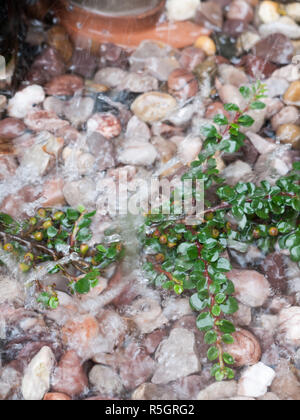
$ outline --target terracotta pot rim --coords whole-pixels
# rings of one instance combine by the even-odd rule
[[[77,12],[87,14],[91,14],[100,19],[106,19],[113,20],[114,22],[122,20],[141,20],[145,19],[150,18],[162,11],[165,5],[166,0],[160,0],[157,6],[153,8],[142,13],[137,14],[111,15],[107,13],[104,14],[100,11],[75,4],[73,4],[73,8],[72,13],[77,11],[73,9],[78,9]],[[66,7],[69,2],[66,0],[62,0],[62,2]]]

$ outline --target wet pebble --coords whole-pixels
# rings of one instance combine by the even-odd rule
[[[27,127],[33,131],[39,132],[44,131],[56,132],[58,130],[69,126],[69,122],[65,120],[60,119],[54,112],[50,112],[41,110],[42,111],[35,111],[28,114],[24,121]]]
[[[63,356],[60,361],[56,370],[53,377],[52,389],[53,391],[73,397],[81,395],[87,389],[88,385],[88,380],[86,375],[83,369],[81,360],[78,356],[75,351],[67,351]]]
[[[200,362],[195,351],[195,338],[194,333],[182,328],[176,328],[171,331],[169,338],[163,341],[160,345],[155,354],[155,359],[157,360],[158,366],[152,379],[152,383],[157,384],[165,384],[171,381],[199,372],[201,368]],[[172,354],[172,358],[170,358],[170,354]]]
[[[126,90],[135,93],[141,93],[158,90],[159,85],[157,79],[152,76],[132,72],[126,75],[123,80],[118,83],[117,88],[119,90]]]
[[[298,109],[294,106],[286,106],[275,115],[273,117],[271,121],[273,130],[276,131],[281,125],[286,124],[297,124],[299,121],[300,115]]]
[[[212,30],[221,30],[223,25],[223,13],[222,6],[215,1],[211,0],[212,1],[202,2],[201,3],[200,7],[198,7],[196,15],[195,20],[197,24],[202,25]]]
[[[89,380],[94,389],[104,395],[112,396],[116,396],[122,394],[123,387],[121,379],[117,373],[111,368],[106,366],[97,365],[92,368],[89,374]]]
[[[183,69],[177,69],[172,72],[169,77],[168,82],[168,86],[170,94],[179,99],[184,101],[195,96],[199,90],[198,83],[193,73],[187,71]]]
[[[234,334],[233,332],[234,343],[229,345],[224,346],[226,347],[223,349],[234,357],[236,367],[249,366],[254,365],[260,361],[261,357],[261,348],[260,344],[257,339],[253,334],[248,331],[244,329],[238,329]]]
[[[120,135],[122,130],[121,124],[118,118],[114,115],[110,113],[96,113],[88,120],[87,124],[87,128],[88,132],[92,133],[97,132],[102,135],[107,139],[112,139]]]
[[[268,60],[268,59],[255,56],[255,55],[250,54],[242,58],[245,64],[245,72],[253,78],[257,78],[258,73],[262,79],[264,79],[271,76],[277,68],[277,66],[269,61]]]
[[[69,181],[65,182],[63,189],[63,193],[66,201],[70,206],[76,208],[80,205],[82,205],[88,208],[94,208],[95,201],[96,197],[95,183],[91,179],[86,178],[76,181]]]
[[[73,53],[70,65],[70,70],[75,73],[85,78],[92,78],[96,71],[98,62],[98,58],[93,55],[89,50],[80,49],[76,48]]]
[[[263,39],[257,43],[253,49],[253,54],[258,57],[264,59],[268,56],[268,60],[276,64],[284,65],[290,63],[293,56],[294,50],[293,46],[289,38],[282,34],[272,34]]]
[[[44,207],[60,207],[64,205],[65,205],[65,200],[63,192],[63,180],[64,179],[56,177],[58,178],[51,178],[46,180],[43,186],[43,191],[41,197],[42,201],[41,202]]]
[[[300,307],[296,306],[291,307],[282,309],[279,315],[279,330],[282,335],[284,339],[285,343],[297,347],[300,345]]]
[[[290,105],[294,105],[299,106],[300,104],[300,82],[299,80],[292,83],[291,84],[285,93],[284,98],[285,103],[286,103]]]
[[[45,89],[48,95],[59,96],[72,96],[78,91],[82,90],[84,86],[83,79],[80,77],[75,75],[65,74],[67,75],[58,76],[52,79],[45,87]]]
[[[1,181],[13,175],[14,175],[15,172],[18,166],[17,165],[16,159],[12,156],[0,156],[0,181]]]
[[[293,124],[284,124],[280,126],[279,126],[277,130],[276,131],[276,136],[278,140],[282,143],[291,145],[293,149],[299,150],[300,148],[300,129],[299,125]]]
[[[17,137],[22,135],[26,129],[26,127],[24,123],[20,119],[12,118],[6,118],[0,121],[0,138],[5,139],[13,139]]]
[[[277,395],[280,400],[295,400],[300,401],[300,385],[298,380],[296,376],[293,372],[287,360],[281,360],[280,364],[276,370],[276,376],[273,382],[271,387],[271,391]]]
[[[155,371],[156,365],[154,361],[138,344],[133,342],[129,344],[126,348],[122,357],[122,361],[120,367],[120,376],[124,385],[127,390],[133,390],[150,379]]]
[[[163,327],[164,325],[168,323],[168,319],[163,315],[162,310],[160,304],[156,301],[152,299],[140,298],[134,302],[131,308],[133,315],[132,319],[142,333],[150,333],[156,329]]]
[[[200,0],[185,0],[185,3],[180,0],[167,0],[166,8],[167,12],[168,19],[172,21],[182,21],[193,18],[195,16],[197,9],[200,4]]]
[[[193,71],[197,65],[201,64],[205,59],[206,55],[204,51],[198,48],[194,47],[186,47],[182,52],[180,58],[179,63],[181,67],[189,72]]]
[[[107,86],[111,88],[115,88],[119,85],[123,83],[123,82],[126,78],[128,73],[125,71],[119,68],[115,67],[109,67],[101,69],[97,72],[94,78],[95,83],[101,84]]]
[[[248,78],[246,74],[241,70],[233,66],[226,64],[221,64],[219,67],[219,73],[223,84],[226,85],[232,85],[238,87],[240,87],[248,84]]]
[[[234,19],[241,20],[246,22],[250,22],[254,19],[254,14],[253,9],[250,4],[243,0],[235,0],[230,3],[227,13],[227,19]]]
[[[262,23],[269,23],[277,21],[280,17],[279,10],[279,4],[274,1],[262,1],[259,6],[257,12],[258,16]]]
[[[87,121],[93,112],[95,103],[93,99],[89,97],[84,98],[75,96],[72,100],[68,102],[64,108],[64,114],[66,118],[70,121],[73,126],[77,127],[81,125]]]
[[[87,144],[91,153],[96,158],[97,162],[97,166],[99,171],[103,171],[107,169],[115,166],[115,155],[114,146],[112,142],[104,137],[99,133],[94,133],[89,135],[87,139]]]
[[[9,101],[8,108],[8,112],[10,117],[22,119],[31,111],[33,110],[34,106],[39,104],[43,102],[45,98],[45,94],[43,88],[37,85],[28,86],[28,87],[16,93],[14,97]]]
[[[226,381],[228,382],[223,382],[217,383],[217,382],[209,386],[200,392],[197,397],[197,400],[207,401],[214,400],[219,400],[233,397],[237,395],[237,382],[235,381]]]
[[[142,95],[137,98],[132,105],[131,109],[135,115],[145,122],[150,122],[150,123],[162,120],[166,118],[170,114],[174,111],[177,106],[177,102],[173,96],[166,94],[158,92],[150,92]]]
[[[26,369],[22,382],[22,393],[24,400],[29,401],[42,400],[45,394],[49,391],[50,387],[50,380],[51,376],[54,366],[55,362],[55,358],[52,350],[48,347],[43,347],[37,355],[32,359],[30,363]]]
[[[272,383],[276,375],[274,370],[264,364],[260,362],[248,368],[243,372],[241,377],[238,383],[238,395],[246,397],[252,397],[256,398],[261,397],[266,394],[268,388]]]
[[[262,306],[270,295],[270,286],[268,282],[264,276],[256,271],[252,270],[240,270],[234,269],[227,275],[230,280],[234,283],[235,289],[235,295],[239,301],[246,305],[253,307],[258,307]]]
[[[262,36],[266,37],[270,35],[279,34],[283,35],[291,39],[300,39],[300,28],[298,24],[292,19],[286,16],[282,16],[277,21],[269,23],[264,24],[259,27],[259,31]],[[283,56],[287,56],[285,52],[283,52]],[[273,50],[276,51],[276,46]]]
[[[65,65],[62,59],[57,51],[52,48],[46,48],[37,58],[34,62],[26,79],[31,83],[43,85],[48,82],[54,77],[60,76],[65,73],[66,69]]]
[[[223,26],[223,32],[227,35],[231,37],[235,37],[236,38],[243,33],[248,30],[249,25],[246,21],[239,19],[229,19],[227,20],[226,20]],[[230,55],[234,56],[236,51],[232,51]]]
[[[44,398],[43,400],[46,401],[68,401],[72,400],[68,395],[60,393],[47,393]]]

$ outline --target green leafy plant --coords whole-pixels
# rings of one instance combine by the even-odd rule
[[[264,180],[259,186],[249,182],[230,186],[225,184],[218,171],[216,157],[222,153],[235,153],[244,145],[245,136],[241,131],[241,127],[250,127],[255,121],[246,113],[252,109],[261,110],[266,106],[261,100],[265,95],[265,87],[259,82],[251,88],[243,86],[240,91],[249,104],[242,110],[234,104],[225,105],[226,111],[230,113],[230,119],[221,114],[214,117],[214,124],[203,128],[206,139],[198,159],[190,164],[190,169],[182,179],[202,180],[205,189],[216,189],[216,203],[205,202],[205,209],[199,221],[193,227],[187,223],[185,214],[174,214],[166,215],[158,213],[146,215],[145,224],[138,230],[143,248],[144,272],[154,286],[173,291],[178,295],[189,295],[191,308],[199,313],[196,321],[198,329],[204,332],[204,340],[210,347],[207,354],[208,359],[213,362],[212,375],[219,381],[234,378],[234,358],[224,350],[224,346],[234,342],[235,325],[227,318],[238,310],[238,301],[234,298],[235,288],[226,275],[232,268],[230,262],[224,255],[228,248],[243,249],[253,243],[266,253],[271,252],[277,243],[281,249],[289,250],[292,261],[300,263],[300,233],[299,222],[300,200],[300,163],[295,163],[293,171],[289,175],[278,180],[274,186]],[[90,226],[95,212],[89,213],[83,208],[76,209],[66,208],[62,210],[40,209],[33,218],[19,223],[6,214],[0,214],[0,235],[3,251],[14,255],[25,274],[47,260],[52,263],[49,273],[61,273],[67,280],[72,293],[85,294],[97,285],[102,270],[122,258],[124,250],[121,241],[87,246],[92,237]],[[58,300],[54,285],[44,290],[40,284],[41,290],[37,302],[54,309],[58,306]],[[174,193],[169,207],[174,210]],[[195,199],[197,194],[194,188],[192,192]]]
[[[34,217],[21,222],[16,221],[7,214],[0,213],[0,235],[3,251],[12,254],[19,263],[20,270],[24,273],[28,273],[41,264],[51,262],[48,270],[50,274],[61,273],[67,280],[71,293],[86,294],[97,285],[102,271],[123,256],[123,247],[121,242],[102,244],[96,244],[91,247],[87,244],[93,237],[90,228],[95,212],[88,213],[83,207],[77,209],[67,208],[62,211],[53,209],[39,209]],[[37,300],[46,307],[54,309],[59,305],[55,285],[45,288],[40,281],[37,286],[41,291]]]
[[[252,183],[239,183],[234,187],[224,184],[217,169],[216,156],[224,152],[229,153],[237,152],[244,143],[245,137],[240,128],[253,126],[254,120],[246,113],[252,109],[263,109],[266,105],[260,100],[265,97],[265,87],[259,82],[251,88],[241,87],[240,92],[248,102],[247,108],[240,110],[236,104],[228,104],[224,107],[231,115],[231,121],[223,115],[217,115],[214,119],[214,125],[204,127],[205,140],[203,149],[197,160],[191,164],[191,168],[182,178],[203,180],[205,190],[215,186],[218,202],[213,206],[207,201],[203,217],[196,225],[191,227],[185,223],[185,215],[170,215],[158,214],[148,215],[144,228],[143,242],[147,260],[144,266],[146,275],[155,286],[174,291],[176,294],[189,293],[191,308],[199,313],[196,323],[199,330],[205,333],[204,340],[210,347],[206,357],[215,364],[212,369],[212,374],[218,381],[235,378],[232,366],[235,362],[234,358],[223,350],[225,344],[232,344],[234,340],[235,325],[225,317],[234,314],[238,309],[238,302],[233,296],[235,291],[233,283],[225,275],[232,269],[230,262],[223,255],[230,246],[241,249],[253,242],[266,253],[273,251],[276,243],[283,249],[288,249],[293,261],[300,262],[300,239],[299,216],[300,204],[299,163],[294,164],[294,170],[289,176],[279,179],[274,186],[265,180],[258,186]]]

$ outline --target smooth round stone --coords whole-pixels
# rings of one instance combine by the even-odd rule
[[[198,9],[196,14],[195,21],[197,24],[202,25],[212,30],[221,30],[223,25],[223,13],[222,6],[215,1],[216,0],[212,0],[207,2],[202,2],[200,7]]]
[[[224,33],[234,37],[237,37],[248,29],[249,25],[246,21],[238,19],[228,19],[223,26],[223,31]]]
[[[298,109],[294,106],[286,106],[275,115],[273,117],[271,121],[273,130],[275,131],[283,124],[297,124],[297,122],[299,122],[300,115]]]
[[[79,76],[66,74],[61,76],[56,77],[49,82],[46,86],[46,91],[49,96],[53,95],[54,96],[71,96],[84,87],[83,79]]]
[[[232,1],[229,7],[227,14],[227,18],[230,19],[237,19],[242,20],[246,22],[250,22],[252,21],[254,17],[254,13],[252,8],[246,1],[242,0],[236,0]]]
[[[263,1],[260,5],[258,9],[258,16],[263,23],[270,23],[276,21],[280,18],[279,9],[279,4],[273,1]]]
[[[26,127],[24,123],[20,120],[15,118],[7,118],[5,119],[0,121],[0,138],[7,139],[13,139],[23,134],[26,129]]]
[[[268,61],[264,58],[260,58],[250,54],[243,58],[245,65],[245,70],[247,74],[256,79],[258,73],[262,79],[264,79],[271,76],[276,69],[278,69],[276,65]]]
[[[163,120],[174,111],[177,106],[177,102],[175,98],[171,95],[158,92],[150,92],[142,95],[137,98],[134,102],[131,107],[132,112],[138,117],[142,120],[149,123],[158,121]]]
[[[200,0],[167,0],[166,9],[167,9],[167,13],[169,20],[174,21],[182,21],[193,18],[195,16],[197,9],[198,8],[200,4]]]
[[[275,33],[268,36],[257,43],[253,49],[253,54],[260,58],[265,59],[267,58],[270,62],[281,65],[286,64],[290,64],[294,53],[294,48],[292,43],[288,37],[284,35],[279,33]]]
[[[208,56],[214,55],[216,52],[216,46],[214,42],[210,37],[206,36],[201,36],[196,40],[195,45],[195,47],[200,49],[204,51]]]
[[[205,52],[202,50],[198,48],[194,47],[189,47],[185,49],[182,52],[179,62],[180,66],[184,69],[188,71],[192,71],[200,64],[205,60],[206,56]]]
[[[291,144],[293,149],[295,149],[300,150],[300,129],[299,125],[291,124],[283,124],[277,129],[276,134],[278,140],[283,143],[287,144]]]
[[[300,106],[300,82],[299,80],[292,83],[291,84],[286,92],[284,96],[284,101],[288,104]]]
[[[295,3],[288,4],[286,7],[286,11],[287,15],[293,19],[294,20],[298,22],[300,22],[300,3],[298,2],[293,2]]]

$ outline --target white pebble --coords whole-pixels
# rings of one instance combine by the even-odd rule
[[[284,337],[284,341],[288,344],[293,345],[299,347],[300,345],[300,307],[296,306],[284,309],[280,312],[279,319],[279,328]]]
[[[148,143],[144,143],[137,141],[131,141],[126,147],[123,151],[121,151],[118,158],[120,163],[128,165],[134,165],[149,166],[153,164],[157,158],[158,154],[155,148],[152,144]]]
[[[42,103],[45,99],[45,93],[42,87],[37,85],[33,85],[27,87],[21,91],[16,93],[14,97],[9,101],[8,110],[10,116],[17,118],[25,118],[29,112],[33,110],[33,106]]]
[[[55,362],[55,358],[52,350],[48,347],[43,347],[37,355],[32,359],[25,372],[22,383],[22,393],[25,400],[30,401],[35,401],[42,400],[45,394],[49,391],[50,387],[50,380],[51,374],[53,370]]]
[[[168,0],[166,5],[168,18],[172,21],[181,21],[189,19],[191,19],[195,16],[197,9],[200,5],[200,0]]]
[[[262,396],[266,394],[268,388],[272,383],[276,375],[274,370],[264,364],[260,362],[255,365],[250,367],[245,370],[238,384],[238,395],[246,397],[252,397],[257,398]]]

